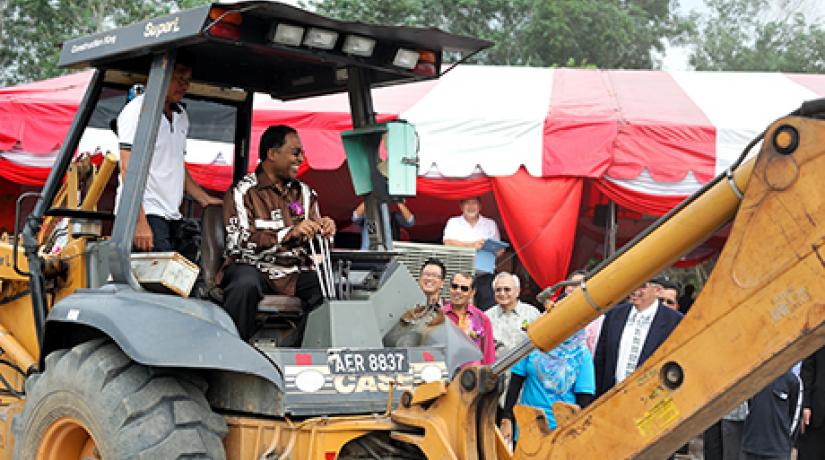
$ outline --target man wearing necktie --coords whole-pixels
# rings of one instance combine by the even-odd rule
[[[626,378],[660,346],[675,328],[681,319],[682,314],[672,309],[664,307],[658,299],[662,286],[663,280],[653,279],[634,290],[628,298],[629,302],[621,304],[606,314],[599,337],[594,358],[596,377],[596,396],[599,396]]]

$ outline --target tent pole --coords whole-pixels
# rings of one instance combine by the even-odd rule
[[[608,214],[606,234],[607,246],[606,251],[607,257],[613,256],[616,251],[616,240],[618,227],[617,220],[617,210],[615,202],[610,200],[608,204]]]

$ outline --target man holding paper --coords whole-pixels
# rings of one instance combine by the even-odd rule
[[[500,242],[500,234],[496,222],[480,214],[481,204],[477,196],[460,201],[460,206],[462,214],[449,219],[443,233],[443,243],[448,246],[472,247],[479,251],[476,256],[476,273],[474,284],[476,291],[475,302],[477,307],[484,310],[492,306],[495,302],[492,289],[493,274],[495,270],[495,255],[507,245]]]

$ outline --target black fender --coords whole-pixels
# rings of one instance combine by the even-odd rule
[[[213,303],[201,300],[135,290],[124,284],[109,284],[97,289],[79,289],[56,304],[47,317],[40,367],[43,368],[43,358],[52,351],[66,346],[65,334],[74,326],[78,329],[94,329],[109,337],[135,362],[148,366],[228,371],[252,375],[265,379],[284,391],[284,381],[280,370],[262,353],[240,339],[233,321],[223,309]]]

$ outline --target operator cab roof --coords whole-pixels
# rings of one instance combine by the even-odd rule
[[[143,21],[125,27],[67,41],[62,48],[58,65],[73,68],[92,67],[109,70],[107,80],[120,77],[121,83],[145,79],[153,54],[177,48],[177,59],[183,59],[193,67],[193,80],[205,87],[228,89],[233,88],[269,94],[278,99],[286,100],[331,93],[347,90],[347,67],[365,68],[371,86],[384,86],[439,77],[450,68],[441,68],[445,52],[451,52],[450,59],[463,60],[492,45],[489,41],[449,34],[434,28],[425,29],[399,26],[381,26],[330,19],[285,4],[263,1],[250,1],[227,4],[213,4]],[[198,84],[190,92],[196,93]]]

